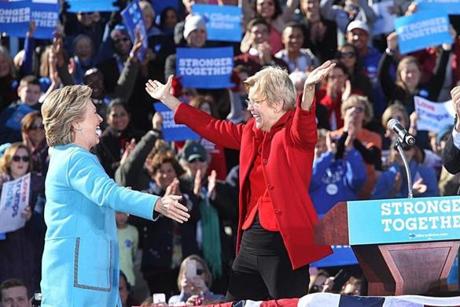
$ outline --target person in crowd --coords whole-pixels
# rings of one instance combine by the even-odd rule
[[[249,109],[254,118],[246,124],[236,125],[229,121],[218,120],[197,109],[182,103],[171,94],[172,76],[165,85],[156,80],[146,83],[146,90],[152,97],[161,101],[175,112],[174,118],[177,123],[186,124],[199,134],[213,142],[234,149],[240,149],[240,163],[239,224],[237,244],[238,254],[233,264],[227,295],[228,300],[248,299],[259,300],[270,298],[300,297],[306,293],[308,282],[308,264],[329,254],[330,247],[316,245],[313,239],[313,225],[318,221],[307,191],[309,184],[316,140],[316,124],[314,106],[315,85],[324,79],[334,66],[331,62],[327,62],[310,73],[305,84],[303,95],[296,101],[295,89],[286,71],[273,67],[266,67],[255,75],[247,79],[245,83],[249,89]],[[289,203],[285,200],[286,191],[289,191]],[[305,171],[301,173],[291,172],[296,169]],[[299,231],[305,235],[298,236]]]
[[[235,205],[237,201],[235,190],[217,179],[217,172],[210,168],[209,155],[204,146],[197,142],[189,140],[179,153],[180,162],[186,172],[181,178],[188,186],[189,190],[192,190],[198,200],[200,215],[199,229],[197,239],[204,258],[210,268],[215,281],[214,288],[222,291],[226,291],[228,279],[231,263],[234,258],[234,236],[226,233],[225,228],[231,229],[231,233],[235,233],[237,229],[237,211]]]
[[[309,48],[318,59],[319,59],[320,63],[334,58],[337,50],[337,26],[335,22],[324,19],[320,11],[320,0],[300,0],[300,5],[302,21],[306,28],[304,44],[303,48]]]
[[[225,299],[223,295],[215,294],[210,291],[212,283],[212,275],[204,259],[197,255],[190,255],[182,261],[177,278],[177,285],[180,293],[171,297],[168,301],[169,305],[183,304],[196,306],[201,305],[212,304],[221,302]]]
[[[10,278],[19,278],[24,281],[28,289],[32,291],[39,289],[40,275],[40,259],[43,248],[44,232],[43,209],[44,177],[39,174],[34,173],[30,175],[29,202],[26,207],[19,212],[21,218],[24,222],[23,226],[17,229],[6,232],[4,241],[0,239],[0,281]],[[30,173],[32,169],[31,155],[29,149],[23,144],[18,142],[10,145],[0,159],[0,189],[4,188],[3,184],[10,181],[18,179]],[[16,191],[13,193],[20,193]]]
[[[351,84],[351,88],[365,96],[371,101],[373,97],[372,89],[372,85],[369,79],[365,73],[364,73],[362,65],[358,55],[358,52],[355,46],[349,43],[346,43],[339,47],[338,51],[337,58],[347,69],[348,76]]]
[[[460,124],[458,119],[460,115],[460,86],[455,86],[451,91],[452,103],[456,116],[456,120],[450,136],[447,139],[444,150],[442,156],[443,161],[443,165],[448,172],[452,174],[456,174],[460,172],[460,164],[458,163],[460,155],[460,138],[459,134],[460,130]]]
[[[164,34],[164,35],[173,37],[174,35],[174,29],[179,20],[177,12],[175,8],[173,7],[168,7],[164,8],[160,15],[159,25],[159,29],[160,28]]]
[[[29,293],[27,288],[25,284],[21,280],[17,279],[9,279],[4,281],[0,285],[0,300],[1,306],[6,307],[31,307],[31,303],[29,299]]]
[[[73,45],[74,57],[72,58],[73,72],[73,77],[75,81],[75,84],[83,84],[83,78],[87,70],[95,66],[95,63],[93,58],[94,54],[94,48],[90,37],[81,33],[80,35],[77,35],[73,41]]]
[[[48,147],[46,143],[44,128],[42,117],[41,113],[37,111],[32,112],[27,114],[21,121],[21,127],[22,141],[28,148],[31,153],[32,166],[32,170],[45,176],[47,171],[48,165]]]
[[[335,130],[341,128],[343,125],[343,118],[341,112],[341,107],[344,100],[352,93],[351,84],[349,80],[347,69],[342,63],[337,61],[336,64],[327,77],[324,88],[319,91],[319,104],[327,110],[327,126],[322,128]]]
[[[135,286],[135,280],[134,263],[139,244],[139,234],[137,228],[127,223],[129,215],[123,212],[116,212],[116,218],[117,232],[118,244],[120,253],[120,269],[124,274],[127,281],[131,286]]]
[[[337,130],[331,132],[331,140],[343,138],[347,138],[349,134],[353,142],[353,146],[360,154],[366,165],[367,180],[358,193],[359,199],[368,199],[373,189],[378,176],[378,171],[382,170],[381,157],[382,140],[380,135],[365,128],[364,127],[366,123],[370,122],[373,117],[373,110],[371,105],[366,97],[356,95],[352,95],[344,101],[341,106],[341,112],[344,122],[344,126]]]
[[[45,246],[42,261],[42,275],[41,288],[43,296],[42,304],[46,306],[65,305],[97,305],[112,306],[121,305],[118,291],[119,281],[119,259],[113,255],[118,255],[118,245],[116,236],[115,211],[121,211],[152,220],[160,214],[181,223],[189,219],[188,209],[179,203],[180,196],[168,195],[160,197],[120,187],[107,175],[95,156],[89,150],[99,143],[101,118],[91,100],[91,89],[86,86],[67,86],[51,93],[44,102],[42,109],[43,120],[47,142],[50,147],[50,161],[46,184],[46,198],[45,219],[47,227]]]
[[[341,291],[340,292],[341,295],[346,295],[359,296],[363,294],[363,292],[364,284],[363,286],[364,281],[362,277],[360,278],[356,278],[358,277],[351,276],[345,283],[342,287]]]
[[[177,74],[174,78],[174,86],[173,88],[175,96],[179,97],[184,94],[186,90],[196,91],[199,94],[212,96],[214,101],[214,108],[217,112],[219,118],[224,118],[228,115],[230,108],[229,96],[226,89],[201,89],[197,88],[191,89],[182,89],[181,76]],[[183,47],[192,48],[202,48],[206,47],[207,41],[207,31],[204,18],[198,15],[189,15],[185,22],[184,31],[184,37],[186,41],[186,45]],[[165,67],[165,78],[175,74],[176,70],[176,54],[173,54],[167,57]]]
[[[131,292],[132,285],[128,280],[127,276],[126,276],[122,270],[120,271],[119,282],[119,292],[121,303],[120,307],[130,307],[138,305],[138,303],[132,296],[132,290]]]
[[[391,147],[388,160],[389,167],[381,173],[376,183],[375,188],[372,194],[372,198],[377,199],[404,198],[408,196],[408,183],[402,159],[396,148]],[[403,147],[405,156],[409,164],[410,175],[412,179],[412,185],[411,189],[414,197],[431,197],[439,195],[437,177],[434,169],[422,165],[423,161],[423,154],[421,149],[415,145],[410,147]]]
[[[121,159],[126,148],[132,141],[136,142],[144,135],[141,131],[134,129],[130,123],[131,121],[131,116],[128,111],[126,104],[119,99],[112,100],[107,109],[107,118],[106,118],[108,126],[103,132],[100,138],[100,142],[95,146],[95,152],[108,175],[113,178],[118,167]]]
[[[392,33],[387,38],[387,48],[380,62],[378,73],[380,83],[386,98],[391,103],[399,103],[403,105],[410,116],[415,112],[415,107],[414,96],[419,96],[435,102],[443,85],[448,60],[451,47],[450,45],[443,45],[443,49],[433,77],[425,84],[421,84],[421,69],[418,60],[412,56],[405,56],[397,62],[397,49],[398,48],[397,37],[396,33]],[[427,131],[417,131],[417,144],[422,148],[429,148],[428,134]],[[397,64],[396,75],[396,80],[390,77],[390,67]],[[414,131],[418,127],[411,127]]]
[[[416,127],[415,116],[413,116],[410,118],[404,106],[400,103],[396,103],[388,106],[385,110],[382,115],[381,124],[385,131],[383,141],[383,148],[387,150],[394,141],[397,136],[393,131],[389,129],[388,124],[389,120],[395,119],[411,134],[415,137],[417,132],[415,128]]]
[[[246,31],[248,38],[248,43],[250,47],[247,51],[235,57],[234,61],[234,65],[246,65],[249,69],[249,75],[253,75],[265,66],[271,66],[276,65],[288,69],[287,64],[282,60],[274,56],[274,53],[269,41],[269,26],[265,20],[265,19],[256,17],[247,24]]]
[[[278,0],[254,0],[252,8],[249,1],[243,1],[243,9],[245,21],[245,24],[248,24],[250,20],[255,17],[264,19],[268,25],[269,35],[268,42],[272,49],[273,54],[281,50],[282,48],[282,43],[281,34],[285,28],[287,23],[292,19],[295,10],[299,4],[299,0],[288,0],[285,9],[283,10]],[[249,52],[248,51],[252,43],[250,38],[250,34],[246,33],[241,42],[241,53]]]
[[[282,33],[282,40],[284,48],[276,53],[275,57],[284,61],[288,66],[290,73],[297,71],[306,72],[313,70],[315,67],[319,66],[319,62],[315,55],[307,48],[302,48],[304,43],[304,33],[303,26],[299,23],[294,23],[292,22],[287,24]]]
[[[21,141],[21,119],[27,114],[33,111],[39,111],[41,106],[39,100],[41,93],[40,85],[37,78],[31,75],[21,79],[17,91],[19,98],[19,100],[12,104],[0,113],[0,144],[8,142],[16,142]]]
[[[341,201],[349,201],[358,199],[358,193],[362,187],[366,180],[366,173],[362,171],[366,167],[360,153],[353,145],[356,135],[350,134],[344,134],[338,139],[332,139],[329,133],[323,130],[318,133],[318,139],[313,166],[312,178],[309,191],[316,210],[319,215],[324,215],[336,204]],[[326,150],[322,149],[325,142]]]
[[[373,105],[374,113],[377,117],[381,115],[387,105],[387,103],[381,89],[378,77],[378,72],[379,62],[382,56],[380,52],[374,47],[369,44],[370,36],[370,31],[368,26],[365,22],[358,20],[354,20],[347,25],[346,42],[352,44],[356,49],[358,58],[366,75],[369,79],[372,85],[373,96],[369,98]]]
[[[3,46],[0,46],[0,113],[5,109],[12,103],[18,99],[17,92],[14,86],[16,75],[14,66],[13,61],[7,48]]]

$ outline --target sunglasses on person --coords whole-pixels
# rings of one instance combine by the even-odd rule
[[[349,58],[355,57],[355,52],[350,51],[348,52],[340,52],[340,57],[344,57]]]
[[[12,159],[14,162],[18,162],[22,160],[24,162],[28,162],[30,161],[30,157],[28,156],[22,156],[14,155],[12,158]]]
[[[44,126],[43,124],[41,125],[33,125],[28,129],[31,130],[44,130]]]

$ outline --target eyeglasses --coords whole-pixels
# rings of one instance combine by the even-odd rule
[[[355,57],[356,54],[355,53],[350,51],[351,52],[340,52],[340,57],[344,57],[349,58]]]
[[[29,162],[30,160],[29,156],[18,156],[16,155],[12,157],[12,159],[14,162],[18,162],[22,160],[24,162]]]
[[[259,105],[264,101],[262,100],[258,100],[246,99],[246,102],[248,107],[251,106]]]
[[[28,129],[31,130],[42,130],[44,129],[44,125],[43,124],[41,125],[33,125]]]
[[[122,37],[124,38],[115,39],[113,40],[114,44],[118,44],[122,42],[126,42],[131,40],[130,39],[126,37]]]

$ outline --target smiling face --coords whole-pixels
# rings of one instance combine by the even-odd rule
[[[94,146],[99,143],[99,138],[101,134],[100,123],[103,121],[100,115],[97,113],[95,105],[94,105],[89,98],[85,104],[85,108],[82,120],[73,123],[73,128],[75,137],[74,139],[74,143],[88,150],[90,150]]]
[[[295,27],[286,27],[284,31],[283,32],[282,40],[284,45],[288,52],[292,52],[294,53],[298,52],[301,48],[303,44],[304,40],[304,36],[302,31],[299,28]]]
[[[257,13],[263,18],[268,19],[274,18],[273,17],[275,13],[275,5],[274,0],[257,0],[256,5],[256,9]]]
[[[286,112],[282,110],[282,106],[281,102],[270,104],[268,104],[266,100],[259,98],[255,90],[252,86],[249,91],[248,100],[248,110],[254,118],[256,128],[265,131],[270,131],[271,127],[279,120],[279,118]]]
[[[206,42],[207,36],[207,34],[206,29],[202,28],[198,28],[189,33],[191,34],[187,36],[186,40],[189,46],[193,48],[200,48],[204,46]]]
[[[107,124],[112,128],[118,131],[124,131],[127,127],[129,123],[130,120],[129,115],[127,111],[124,107],[120,105],[116,105],[111,109],[109,114],[107,116]]]
[[[155,182],[161,189],[165,190],[172,182],[177,176],[177,174],[173,166],[170,162],[166,162],[162,164],[161,164],[160,168],[154,173],[153,178]]]
[[[400,77],[402,82],[410,89],[414,89],[417,87],[420,80],[421,74],[419,67],[413,62],[409,62],[402,65],[401,64],[400,73]]]
[[[10,172],[12,177],[16,179],[26,174],[29,170],[30,162],[30,158],[29,154],[27,150],[21,147],[19,147],[16,151],[12,157],[10,165]]]

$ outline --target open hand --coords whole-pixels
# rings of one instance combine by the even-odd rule
[[[187,222],[190,217],[187,207],[186,207],[178,202],[183,197],[175,195],[166,195],[158,200],[155,206],[154,210],[160,214],[173,220],[180,223]]]
[[[316,84],[324,80],[331,70],[335,67],[335,63],[334,63],[330,61],[327,61],[309,73],[306,81],[305,82],[305,87]]]

